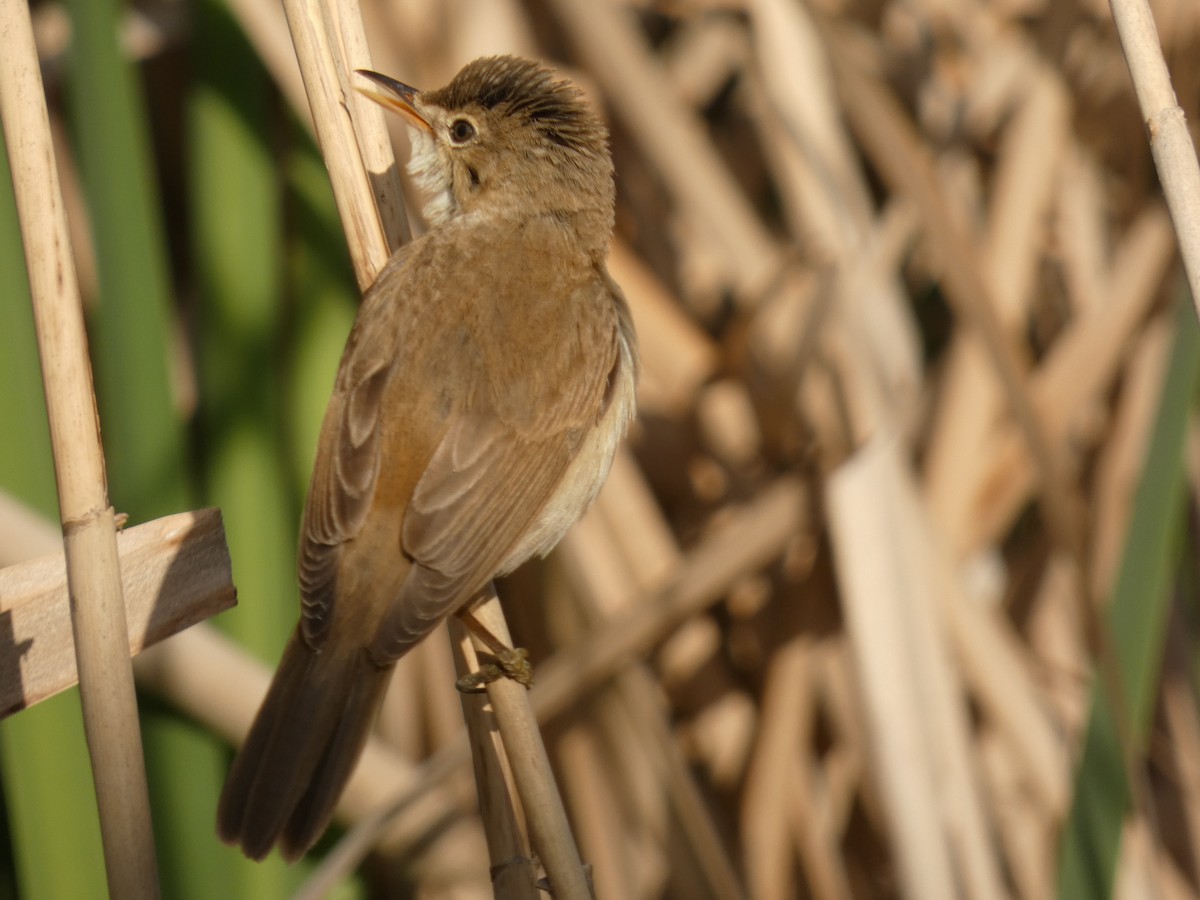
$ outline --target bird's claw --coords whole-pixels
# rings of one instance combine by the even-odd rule
[[[528,651],[523,648],[507,648],[495,654],[481,654],[481,664],[478,670],[463,676],[455,682],[457,690],[463,693],[482,693],[488,684],[501,678],[508,678],[528,688],[533,684],[533,671],[528,659]]]

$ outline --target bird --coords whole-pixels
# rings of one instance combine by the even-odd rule
[[[411,134],[410,176],[423,199],[427,232],[395,251],[365,295],[345,347],[325,414],[301,525],[297,564],[301,613],[256,719],[232,765],[218,805],[218,834],[253,859],[263,859],[275,845],[289,862],[302,857],[322,835],[367,739],[395,663],[446,617],[460,611],[495,578],[552,549],[596,497],[635,412],[637,341],[629,306],[605,265],[614,226],[615,185],[607,130],[578,87],[543,64],[512,55],[473,60],[442,88],[423,92],[376,72],[359,70],[364,93],[405,117]]]

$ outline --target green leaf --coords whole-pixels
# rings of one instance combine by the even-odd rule
[[[1186,493],[1183,450],[1186,427],[1200,375],[1200,337],[1191,302],[1181,302],[1175,340],[1156,420],[1134,502],[1124,554],[1114,591],[1109,617],[1122,694],[1129,711],[1133,754],[1139,757],[1144,753],[1161,664],[1173,576],[1178,567]],[[1121,835],[1130,796],[1117,729],[1107,693],[1097,684],[1093,689],[1092,710],[1076,775],[1074,802],[1063,833],[1058,876],[1058,896],[1064,900],[1108,898],[1112,893]]]

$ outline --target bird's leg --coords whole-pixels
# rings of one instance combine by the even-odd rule
[[[500,678],[507,677],[528,688],[533,682],[532,668],[528,661],[527,649],[509,647],[477,620],[470,609],[465,609],[456,614],[471,633],[482,641],[491,650],[490,654],[480,654],[480,669],[459,678],[455,686],[462,693],[478,693],[483,691],[488,684]]]

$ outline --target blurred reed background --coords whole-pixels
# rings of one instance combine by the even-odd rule
[[[579,81],[610,123],[620,196],[612,268],[636,312],[644,356],[640,418],[597,506],[551,558],[500,585],[517,639],[535,658],[548,742],[599,898],[1191,897],[1200,895],[1200,657],[1197,559],[1200,433],[1195,414],[1200,341],[1124,60],[1104,0],[708,0],[362,0],[376,68],[418,86],[439,86],[472,57],[506,51],[546,59]],[[294,540],[316,434],[358,296],[279,6],[272,0],[68,0],[33,4],[91,335],[113,504],[137,522],[202,504],[223,509],[241,605],[215,623],[272,666],[295,619]],[[0,723],[6,836],[0,842],[0,896],[97,897],[103,866],[76,693],[70,692]],[[230,753],[198,699],[190,716],[152,690],[143,696],[143,724],[165,897],[289,897],[314,867],[248,863],[215,840],[213,811]],[[55,512],[53,476],[24,271],[8,179],[0,181],[0,487],[50,517]],[[386,842],[334,896],[452,898],[491,895],[466,771],[447,782],[453,819]],[[439,634],[401,664],[378,729],[394,754],[417,766],[462,729],[447,643]],[[1200,122],[1200,4],[1160,0],[1152,4],[1182,107]],[[234,670],[214,663],[201,677],[218,683]]]

